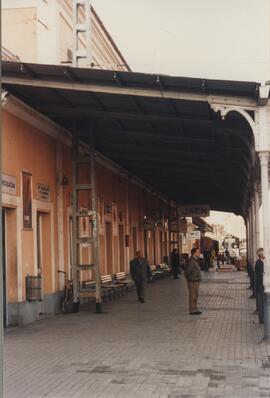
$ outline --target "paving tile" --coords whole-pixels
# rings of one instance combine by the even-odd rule
[[[266,341],[262,341],[263,329],[253,314],[255,304],[254,300],[249,300],[248,281],[245,273],[236,272],[223,274],[205,273],[200,288],[199,304],[203,312],[202,316],[190,317],[188,313],[188,292],[183,276],[177,281],[168,278],[148,284],[147,303],[143,304],[137,303],[134,291],[115,301],[104,304],[105,314],[96,317],[91,307],[86,307],[78,314],[61,315],[26,326],[7,330],[5,337],[5,398],[111,398],[115,397],[136,398],[250,398],[270,397],[270,344]]]

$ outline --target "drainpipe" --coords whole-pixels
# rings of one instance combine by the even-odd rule
[[[3,355],[4,334],[3,313],[3,294],[2,296],[3,288],[3,246],[2,227],[0,229],[0,293],[1,291],[0,298],[0,397],[4,396],[3,395],[3,362],[4,364]],[[3,223],[2,216],[2,162],[0,162],[0,185],[1,189],[0,196],[0,225],[2,226],[2,221]],[[8,92],[4,91],[1,94],[1,114],[2,112],[2,108],[5,104],[8,96]],[[0,154],[2,154],[2,129],[0,135]],[[2,116],[0,113],[0,117]]]

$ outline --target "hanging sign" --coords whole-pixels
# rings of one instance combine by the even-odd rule
[[[26,229],[32,229],[32,176],[30,173],[26,172],[22,172],[22,193],[23,213],[23,228]]]
[[[12,194],[16,195],[16,177],[7,175],[6,174],[2,174],[2,192],[5,193]]]
[[[50,202],[50,192],[51,194],[50,186],[46,185],[47,184],[38,183],[37,186],[37,199],[43,201]]]
[[[144,219],[143,224],[143,228],[146,230],[152,230],[154,227],[154,222],[153,224],[152,220],[148,219]]]
[[[171,221],[169,224],[169,230],[172,232],[178,232],[179,230],[179,224],[178,220],[174,220],[176,221]]]
[[[152,209],[147,209],[147,220],[153,224],[153,227],[164,227],[164,218],[162,208],[150,208]]]
[[[208,205],[184,205],[179,207],[179,216],[182,217],[206,217],[210,215],[210,206]]]
[[[190,232],[190,240],[199,240],[201,237],[201,231],[194,231]]]

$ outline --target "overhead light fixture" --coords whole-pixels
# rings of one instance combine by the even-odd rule
[[[68,176],[63,176],[62,180],[60,185],[65,186],[71,185],[69,183],[69,181],[67,177]]]

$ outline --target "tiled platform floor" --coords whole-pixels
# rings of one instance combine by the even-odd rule
[[[199,302],[204,314],[198,317],[188,315],[187,307],[187,290],[183,275],[179,280],[165,279],[148,285],[146,304],[141,304],[136,301],[135,292],[130,293],[119,299],[105,304],[105,315],[95,315],[92,310],[69,315],[60,315],[28,326],[8,330],[5,337],[5,349],[6,353],[5,398],[58,398],[63,397],[84,398],[137,397],[191,398],[216,397],[249,398],[270,397],[270,344],[262,339],[263,333],[262,326],[257,323],[257,317],[251,314],[254,310],[254,300],[248,299],[247,280],[246,273],[206,273],[201,285]]]

